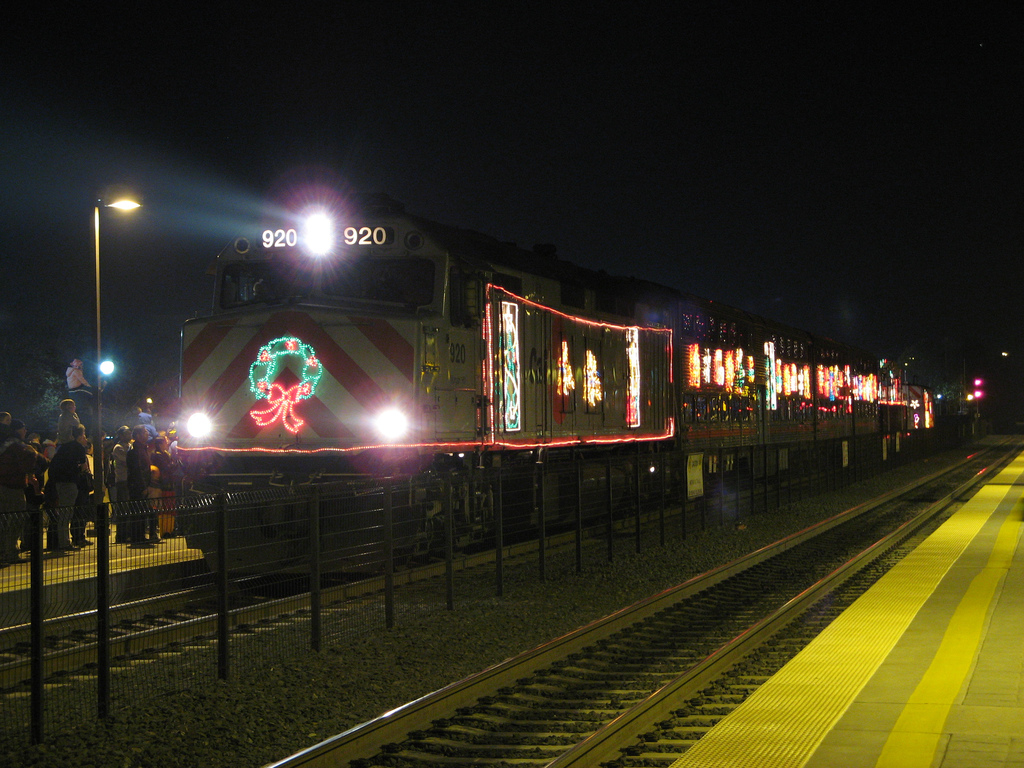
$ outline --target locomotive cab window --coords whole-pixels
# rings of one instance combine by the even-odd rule
[[[257,303],[271,303],[286,299],[292,291],[292,281],[282,272],[282,266],[271,261],[267,262],[237,263],[226,266],[222,272],[219,299],[220,307],[226,309]]]
[[[347,264],[333,273],[324,277],[322,288],[323,293],[328,296],[378,302],[398,303],[410,306],[421,306],[433,303],[435,266],[429,259],[382,259],[364,258]]]

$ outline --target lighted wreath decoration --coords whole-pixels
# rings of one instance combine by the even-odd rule
[[[250,367],[249,377],[251,391],[259,398],[268,400],[270,406],[261,410],[253,409],[250,414],[259,427],[266,427],[280,419],[284,427],[294,434],[301,428],[305,421],[294,412],[298,402],[312,397],[322,374],[322,365],[311,346],[294,337],[280,337],[261,347],[256,360]],[[301,381],[287,390],[274,381],[288,357],[298,357],[302,362]]]

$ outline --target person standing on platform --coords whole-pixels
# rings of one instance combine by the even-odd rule
[[[127,485],[127,453],[131,444],[131,429],[127,426],[121,426],[115,432],[114,443],[110,451],[109,459],[113,482],[108,487],[111,502],[125,502],[129,500]]]
[[[112,516],[117,527],[115,538],[115,543],[123,543],[128,541],[128,530],[129,524],[123,514],[129,500],[127,455],[131,442],[131,429],[127,426],[122,426],[115,432],[115,443],[111,450],[110,461],[112,466],[114,483],[109,488],[111,502],[115,502],[118,506],[112,507]]]
[[[93,388],[86,379],[82,370],[82,361],[76,358],[69,365],[66,371],[66,379],[69,396],[75,403],[82,417],[86,417],[91,413],[93,401]]]
[[[79,474],[78,485],[78,491],[70,523],[70,531],[73,546],[80,548],[93,544],[86,537],[85,532],[87,523],[94,513],[95,508],[94,497],[94,475],[92,467],[94,466],[94,451],[92,445],[86,437],[85,444],[87,455],[87,467]]]
[[[71,441],[60,444],[51,463],[49,471],[49,481],[54,484],[56,495],[55,508],[53,512],[56,519],[56,544],[53,548],[60,551],[69,551],[74,549],[70,537],[70,524],[75,512],[75,505],[78,498],[81,476],[88,468],[87,440],[85,427],[80,424],[73,428]]]
[[[77,426],[81,425],[77,412],[77,406],[74,400],[70,399],[65,399],[60,402],[60,414],[57,426],[57,445],[73,441],[73,429]]]
[[[150,531],[150,540],[172,537],[174,529],[174,511],[175,507],[174,490],[174,482],[175,472],[174,461],[167,450],[167,438],[161,435],[153,441],[153,450],[151,454],[151,461],[156,470],[153,474],[153,482],[156,486],[153,496],[153,505],[159,515],[159,532]]]
[[[144,408],[138,408],[137,425],[144,426],[151,441],[155,439],[159,434],[153,422],[153,417],[151,411],[151,407],[148,403]]]
[[[18,541],[22,534],[26,504],[26,488],[28,484],[28,478],[35,466],[35,450],[23,441],[14,427],[20,426],[23,435],[24,425],[12,420],[10,431],[0,444],[0,566],[19,562]]]
[[[151,466],[148,448],[148,432],[144,426],[138,425],[132,431],[133,442],[126,456],[127,472],[127,487],[130,501],[139,503],[132,505],[133,509],[128,513],[132,516],[128,522],[129,540],[132,547],[152,547],[156,544],[146,541],[146,524],[148,511],[146,503],[151,477]]]
[[[43,490],[50,461],[45,455],[43,446],[39,442],[38,433],[28,436],[28,444],[35,449],[37,454],[35,467],[29,477],[29,484],[25,491],[27,515],[23,529],[21,548],[21,552],[32,552],[34,536],[36,522],[34,518],[38,515],[45,501]]]

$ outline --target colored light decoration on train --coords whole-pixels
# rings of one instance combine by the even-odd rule
[[[701,383],[701,356],[699,344],[690,344],[687,349],[689,363],[688,378],[688,383],[691,388],[698,389]]]
[[[557,393],[561,396],[566,396],[575,390],[575,380],[572,368],[568,341],[562,339],[560,353],[558,363],[557,386]]]
[[[268,427],[279,420],[288,431],[296,435],[305,422],[297,415],[296,408],[300,401],[308,399],[313,396],[322,375],[322,366],[312,347],[295,337],[280,337],[262,346],[257,354],[257,359],[251,364],[249,373],[250,389],[257,398],[268,400],[268,407],[262,409],[252,408],[250,415],[259,427]],[[275,381],[290,362],[293,368],[300,368],[300,381],[288,388]]]
[[[603,388],[598,365],[597,359],[592,350],[588,349],[586,353],[583,384],[584,382],[583,396],[584,400],[589,406],[594,407],[603,400]]]
[[[764,344],[765,364],[766,382],[766,399],[768,408],[773,411],[778,409],[778,389],[776,375],[776,367],[775,346],[773,341],[766,341]]]
[[[635,327],[626,328],[626,350],[628,365],[627,396],[626,409],[626,422],[628,427],[637,427],[641,424],[640,411],[640,369],[639,346],[639,329]]]
[[[507,431],[519,431],[521,427],[521,375],[519,329],[519,307],[515,302],[502,301],[501,306],[501,320],[499,333],[501,346],[503,368],[501,400],[502,404],[503,427]]]
[[[552,347],[537,352],[544,363],[533,372],[544,375],[549,383],[551,395],[556,398],[553,415],[556,423],[561,425],[560,414],[573,410],[573,401],[570,396],[576,389],[575,377],[579,376],[580,399],[594,412],[601,412],[600,404],[604,402],[602,363],[607,363],[603,356],[610,351],[612,372],[621,371],[621,388],[616,388],[615,404],[621,408],[622,425],[633,423],[639,428],[643,422],[641,341],[644,336],[652,340],[659,333],[664,339],[667,384],[672,382],[671,356],[672,338],[670,329],[639,326],[623,326],[569,314],[511,293],[499,286],[487,285],[488,296],[497,295],[515,300],[487,300],[482,327],[485,346],[492,351],[483,361],[482,375],[494,397],[488,398],[486,429],[491,444],[523,446],[529,443],[502,441],[498,434],[504,427],[504,381],[511,378],[511,372],[506,370],[506,358],[523,355],[520,327],[518,352],[512,352],[510,342],[503,334],[503,327],[512,328],[512,320],[506,316],[505,304],[510,303],[516,307],[517,319],[524,307],[537,309],[540,317],[549,316],[555,318],[551,329]],[[667,417],[664,429],[648,435],[586,436],[570,434],[541,439],[538,445],[599,444],[659,439],[674,433],[674,421]],[[588,334],[585,328],[597,329],[597,345],[582,355],[571,348],[576,333]],[[526,415],[519,413],[520,423]],[[578,371],[574,362],[581,363]]]

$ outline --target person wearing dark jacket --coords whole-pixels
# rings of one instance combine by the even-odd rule
[[[127,471],[128,477],[127,481],[129,500],[140,504],[132,504],[131,516],[128,524],[130,545],[137,547],[152,547],[156,545],[146,540],[146,522],[149,511],[146,503],[151,477],[151,466],[148,447],[149,436],[145,426],[135,426],[132,432],[133,443],[126,456]]]
[[[28,478],[29,483],[25,491],[27,515],[25,521],[21,542],[21,552],[32,552],[35,527],[42,522],[36,520],[45,501],[43,490],[45,486],[46,475],[50,462],[44,454],[38,436],[35,434],[35,440],[29,439],[28,443],[36,452],[36,463]]]
[[[79,492],[79,486],[83,474],[88,468],[88,459],[86,430],[84,426],[78,425],[72,428],[72,440],[59,445],[49,467],[49,481],[53,483],[56,491],[56,501],[54,513],[57,520],[57,535],[56,550],[67,551],[74,549],[70,537],[70,525]]]
[[[22,533],[26,504],[25,490],[28,483],[28,477],[35,465],[35,450],[23,441],[25,426],[16,420],[11,423],[9,432],[0,444],[0,565],[19,563],[18,541]]]

